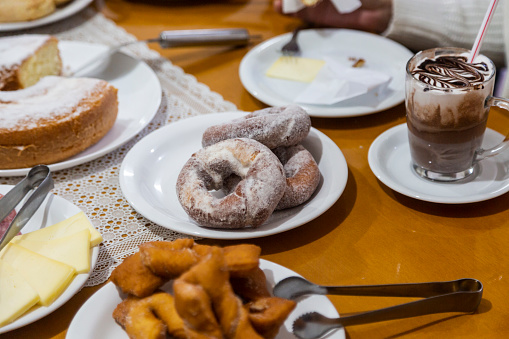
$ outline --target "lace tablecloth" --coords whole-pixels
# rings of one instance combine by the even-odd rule
[[[97,264],[85,286],[94,286],[106,281],[115,267],[127,256],[137,251],[138,245],[146,241],[161,240],[172,240],[185,236],[154,224],[136,212],[128,203],[121,193],[118,175],[123,158],[133,145],[145,136],[160,127],[177,120],[206,113],[236,110],[236,106],[215,93],[166,59],[162,58],[159,53],[149,49],[145,44],[136,44],[122,49],[123,52],[146,62],[156,73],[163,89],[161,105],[155,117],[146,128],[129,142],[118,149],[94,161],[65,170],[55,171],[53,175],[55,186],[53,193],[68,200],[84,211],[105,239],[101,245]],[[37,33],[52,34],[63,40],[72,40],[115,45],[119,43],[132,41],[137,39],[96,11],[89,8],[70,18],[52,25],[25,31],[21,33]],[[21,177],[0,178],[0,184],[16,184]]]

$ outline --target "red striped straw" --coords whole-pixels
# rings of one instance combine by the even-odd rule
[[[468,60],[469,63],[472,63],[474,59],[478,56],[485,34],[487,31],[499,0],[492,0],[488,8],[483,21],[471,51],[470,56]]]

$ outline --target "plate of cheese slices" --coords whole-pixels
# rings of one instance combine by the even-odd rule
[[[53,312],[65,303],[81,289],[89,277],[95,266],[99,252],[99,244],[102,240],[100,233],[93,227],[89,219],[78,207],[66,200],[50,193],[36,212],[22,230],[21,234],[17,236],[0,251],[0,334],[25,326]],[[0,185],[0,194],[4,195],[14,186],[6,185]]]

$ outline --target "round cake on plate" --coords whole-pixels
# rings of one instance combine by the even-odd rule
[[[88,78],[68,78],[57,76],[47,76],[31,87],[15,91],[0,91],[0,160],[0,169],[14,169],[31,167],[40,164],[50,164],[64,160],[84,150],[99,141],[112,127],[116,119],[118,111],[117,89],[104,80]]]

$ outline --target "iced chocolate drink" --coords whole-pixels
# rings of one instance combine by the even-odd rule
[[[451,181],[461,179],[472,173],[476,157],[476,151],[480,149],[486,125],[489,108],[485,104],[486,99],[492,95],[495,69],[492,62],[484,56],[477,57],[474,63],[467,63],[468,51],[454,48],[443,48],[420,52],[410,60],[407,66],[406,93],[407,125],[411,154],[414,168],[418,174],[433,180]]]

